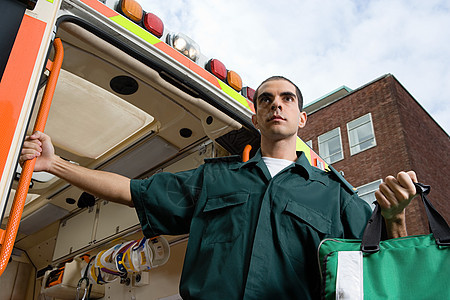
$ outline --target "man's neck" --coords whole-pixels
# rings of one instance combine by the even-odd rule
[[[277,141],[266,141],[263,137],[261,140],[261,152],[262,156],[267,157],[282,159],[293,161],[297,161],[296,146],[296,139],[285,139]]]

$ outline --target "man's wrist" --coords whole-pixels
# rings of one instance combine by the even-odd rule
[[[406,223],[406,219],[404,209],[402,212],[390,218],[385,218],[386,227],[387,229],[387,233],[389,238],[396,238],[400,237],[407,236]]]
[[[68,160],[61,157],[55,154],[53,154],[52,158],[50,161],[47,172],[57,176],[59,175],[58,169],[60,171],[64,164],[69,163],[73,163]]]

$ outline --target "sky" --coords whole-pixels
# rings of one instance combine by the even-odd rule
[[[450,0],[324,0],[320,1],[308,0],[221,0],[167,0],[163,1],[149,0],[139,0],[145,11],[154,13],[162,19],[166,28],[175,32],[182,32],[196,41],[204,55],[221,60],[229,70],[234,70],[242,77],[244,86],[257,87],[261,81],[272,75],[282,75],[294,81],[300,88],[307,104],[344,85],[352,89],[356,89],[388,73],[396,78],[448,134],[450,129]]]

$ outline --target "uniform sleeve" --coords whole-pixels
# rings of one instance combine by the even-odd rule
[[[131,180],[130,187],[133,202],[136,210],[145,236],[150,237],[162,234],[176,235],[188,233],[197,200],[201,192],[201,188],[203,179],[203,165],[198,168],[193,170],[176,173],[158,173],[149,178],[140,180],[139,179]]]
[[[342,218],[344,229],[344,238],[351,239],[361,239],[365,228],[367,223],[371,216],[372,211],[368,203],[357,196],[357,194],[348,195],[347,199],[346,199],[341,218]]]

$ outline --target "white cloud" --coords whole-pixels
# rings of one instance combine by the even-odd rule
[[[228,0],[224,1],[180,0],[152,1],[141,1],[145,9],[159,15],[169,29],[183,32],[195,40],[205,55],[220,59],[228,68],[236,71],[243,77],[244,83],[255,88],[259,82],[274,74],[284,75],[299,84],[307,103],[343,85],[353,88],[357,88],[387,73],[392,73],[446,131],[450,131],[450,35],[446,32],[450,26],[450,0],[405,0],[399,1],[381,0],[363,1],[353,0],[257,1]]]

